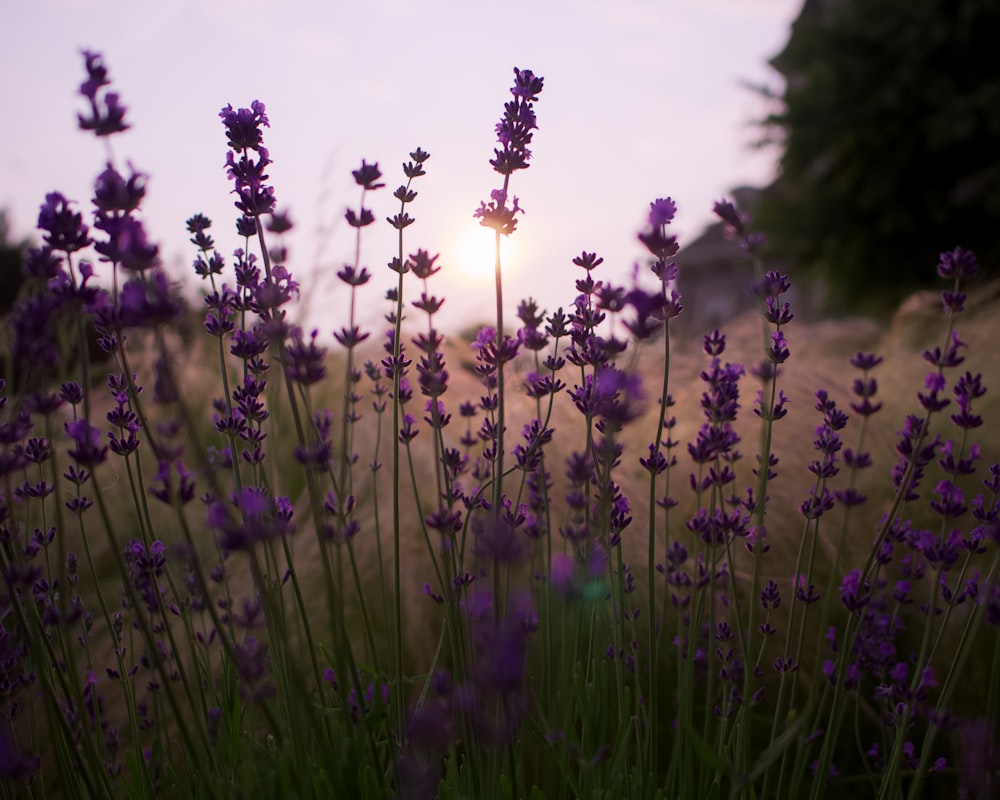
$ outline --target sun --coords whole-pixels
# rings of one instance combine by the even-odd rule
[[[481,286],[494,279],[495,265],[495,234],[493,230],[477,225],[469,225],[456,235],[453,245],[453,254],[450,260],[451,273],[458,279],[465,283]],[[502,267],[505,275],[509,273],[513,265],[511,244],[507,237],[501,237],[500,247]]]

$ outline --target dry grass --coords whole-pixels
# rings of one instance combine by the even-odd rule
[[[842,564],[862,563],[879,518],[892,497],[888,474],[895,460],[896,435],[906,414],[919,411],[916,395],[930,366],[921,360],[922,350],[941,342],[945,324],[935,292],[912,296],[894,315],[883,320],[860,318],[791,323],[787,332],[793,353],[778,384],[791,399],[788,416],[776,424],[773,451],[779,456],[778,477],[769,487],[768,533],[771,550],[766,559],[766,575],[786,586],[791,579],[804,523],[798,509],[813,481],[807,465],[816,457],[811,445],[821,416],[813,409],[816,389],[825,388],[842,409],[848,409],[856,371],[847,361],[857,351],[875,352],[886,357],[875,373],[884,408],[873,418],[866,445],[875,462],[861,477],[859,489],[869,496],[869,504],[854,512]],[[640,350],[634,363],[649,385],[648,412],[622,434],[626,450],[617,477],[631,503],[635,522],[624,538],[627,559],[638,565],[645,561],[648,477],[637,462],[655,431],[656,397],[662,366],[662,345],[653,343]],[[672,490],[681,503],[671,517],[670,531],[661,531],[661,545],[670,537],[685,537],[682,524],[694,501],[686,483],[691,467],[686,451],[703,420],[698,404],[702,389],[698,376],[707,361],[697,341],[675,342],[671,362],[670,390],[676,401],[674,438],[682,442]],[[413,522],[417,509],[408,483],[404,481],[402,542],[407,641],[421,663],[436,639],[436,606],[420,592],[425,581],[435,584],[424,541]],[[955,326],[968,346],[965,369],[982,373],[987,386],[1000,372],[1000,351],[996,346],[996,321],[1000,303],[1000,282],[976,291]],[[373,458],[374,415],[368,412],[356,429],[356,450],[360,456],[357,484],[362,531],[354,543],[367,580],[377,574],[372,499],[372,477],[363,467]],[[581,442],[579,416],[566,396],[559,396],[551,423],[557,432],[546,458],[558,491],[566,458]],[[759,360],[762,334],[758,315],[748,313],[728,325],[725,359],[750,365]],[[743,439],[739,485],[749,486],[749,470],[758,446],[759,426],[751,411],[755,391],[754,378],[747,376],[742,383],[743,409],[738,429]],[[448,343],[451,402],[480,395],[479,383],[466,367],[472,363],[472,351],[462,342]],[[388,431],[384,430],[380,495],[383,559],[391,553]],[[296,545],[305,583],[320,579],[309,533],[301,532]],[[984,465],[1000,459],[1000,431],[995,422],[977,432]],[[511,405],[508,447],[520,433],[521,425],[534,415],[534,407],[520,393]],[[820,541],[828,564],[841,519],[839,510],[825,516]],[[431,474],[426,430],[414,443],[417,477]],[[1000,420],[996,386],[978,406],[986,420]],[[508,386],[520,390],[520,379],[532,366],[522,359],[508,377]],[[425,514],[430,508],[435,489],[429,482],[418,484]],[[842,434],[847,447],[855,447],[859,422],[854,418]],[[456,416],[445,435],[455,447],[465,423]],[[943,415],[935,427],[944,437],[953,436]],[[929,478],[924,487],[925,496],[934,485]],[[572,384],[571,372],[562,377]],[[418,397],[412,404],[422,410]]]
[[[855,372],[847,360],[860,349],[885,356],[885,362],[875,371],[884,408],[874,418],[867,445],[875,461],[858,487],[871,498],[853,517],[841,563],[859,564],[865,557],[878,519],[890,500],[888,472],[894,462],[896,434],[906,414],[918,411],[916,396],[928,368],[919,354],[942,340],[944,323],[935,293],[913,296],[884,321],[858,318],[792,323],[787,330],[792,356],[778,384],[791,399],[789,416],[776,424],[773,451],[779,456],[778,477],[769,487],[768,533],[771,550],[765,558],[764,577],[789,585],[804,526],[798,508],[813,480],[806,468],[815,456],[810,443],[821,416],[813,410],[815,389],[824,387],[843,409],[848,407]],[[401,512],[402,579],[408,671],[418,672],[428,667],[440,630],[440,609],[421,592],[425,582],[436,583],[416,514],[429,512],[436,488],[421,478],[432,474],[429,433],[424,430],[413,447],[421,511],[404,467]],[[649,385],[648,412],[623,433],[625,452],[616,478],[631,501],[635,521],[624,537],[625,560],[637,565],[645,562],[648,478],[637,462],[655,431],[656,398],[662,367],[662,344],[652,343],[639,350],[632,363]],[[670,538],[686,538],[683,521],[695,502],[686,480],[691,468],[686,449],[702,422],[699,374],[707,362],[698,341],[674,341],[669,388],[675,399],[680,462],[673,472],[673,493],[681,502],[671,517],[669,530],[659,531],[660,547]],[[388,640],[381,603],[377,598],[378,563],[375,520],[375,477],[367,467],[375,457],[376,417],[367,398],[360,404],[364,416],[355,428],[355,451],[359,456],[353,487],[362,529],[353,543],[374,625],[383,644]],[[963,368],[982,373],[988,386],[1000,373],[1000,349],[996,345],[1000,282],[975,292],[955,327],[969,347]],[[313,522],[302,511],[308,503],[297,495],[298,530],[292,543],[296,568],[310,607],[314,634],[325,647],[332,643]],[[212,395],[219,393],[215,351],[202,340],[184,344],[184,357],[177,357],[186,403],[195,417],[208,418]],[[546,458],[558,490],[566,457],[581,443],[579,416],[566,396],[559,395],[551,424],[557,432]],[[383,419],[377,491],[384,573],[391,587],[391,418]],[[135,535],[131,499],[121,470],[109,461],[96,475],[112,499],[118,545]],[[745,314],[728,325],[725,359],[750,365],[760,358],[762,333],[758,315]],[[467,344],[453,340],[447,344],[451,404],[481,395],[477,378],[472,373],[473,353]],[[753,377],[742,382],[740,486],[749,485],[748,472],[758,445],[759,427],[751,411],[755,390]],[[977,409],[991,424],[977,432],[985,465],[1000,459],[999,386],[994,386]],[[508,423],[510,447],[535,409],[520,393],[520,380],[532,366],[522,358],[508,374],[508,387],[516,390]],[[330,380],[311,399],[317,408],[327,403],[338,418],[343,396],[342,360],[330,357]],[[245,556],[236,553],[226,563],[237,605],[254,594]],[[350,629],[361,631],[360,605],[344,555],[339,575]],[[297,469],[289,448],[276,447],[272,433],[271,471],[276,487]],[[830,563],[841,512],[835,511],[824,518],[820,572]],[[202,505],[196,501],[187,511],[208,559],[216,558],[210,530],[204,526]],[[115,596],[121,588],[104,570],[112,566],[103,532],[93,529],[104,586]],[[165,514],[156,535],[168,543],[179,541],[177,525]],[[456,414],[445,435],[449,446],[457,446],[465,424]],[[148,342],[133,346],[134,365],[150,363]],[[852,420],[843,435],[847,447],[856,444],[858,420]],[[212,438],[208,423],[198,434],[202,443]],[[410,412],[422,412],[423,400],[417,395]],[[557,501],[553,520],[558,527],[562,511]],[[936,428],[949,437],[944,417]],[[278,410],[277,428],[288,429]],[[373,348],[366,357],[381,358]]]

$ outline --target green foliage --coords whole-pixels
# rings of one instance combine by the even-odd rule
[[[779,252],[826,280],[840,301],[889,301],[930,279],[924,267],[927,255],[960,245],[977,251],[984,269],[996,271],[1000,247],[993,233],[1000,222],[1000,162],[995,155],[1000,129],[1000,70],[993,49],[1000,26],[1000,4],[995,0],[924,0],[916,4],[890,0],[843,0],[839,2],[807,3],[785,50],[773,62],[788,82],[780,109],[763,124],[784,143],[780,177],[764,193],[755,219]]]

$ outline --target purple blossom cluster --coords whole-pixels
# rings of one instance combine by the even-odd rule
[[[95,181],[90,219],[58,191],[47,195],[37,218],[44,244],[25,253],[26,291],[9,316],[10,381],[0,383],[0,773],[14,790],[66,795],[529,796],[529,785],[570,793],[798,796],[865,781],[884,795],[941,786],[984,797],[996,786],[998,680],[970,708],[961,683],[1000,634],[1000,478],[985,419],[986,378],[973,370],[955,324],[978,268],[974,255],[959,248],[940,255],[946,335],[922,354],[928,371],[899,432],[881,496],[876,497],[877,425],[889,401],[876,376],[882,357],[861,351],[848,360],[855,374],[816,392],[799,474],[778,460],[793,399],[790,278],[762,267],[765,239],[729,200],[714,208],[753,266],[761,332],[759,364],[734,363],[722,330],[704,335],[692,414],[682,417],[670,385],[671,323],[682,311],[672,197],[653,200],[638,237],[649,257],[621,284],[594,251],[575,256],[572,298],[552,313],[526,298],[506,329],[497,255],[497,318],[464,347],[440,328],[433,278],[448,267],[432,249],[410,246],[416,189],[430,155],[417,147],[403,164],[397,212],[383,218],[398,239],[382,335],[364,330],[358,308],[373,274],[363,262],[363,234],[377,224],[383,169],[365,159],[352,174],[361,200],[343,214],[354,238],[354,257],[335,271],[349,308],[332,331],[305,330],[293,321],[297,282],[284,236],[294,225],[269,184],[265,105],[220,111],[228,149],[224,165],[235,194],[237,248],[219,249],[210,219],[196,212],[186,222],[204,305],[190,313],[141,222],[148,176],[109,160]],[[508,183],[530,163],[542,77],[516,68],[489,164],[504,180],[474,214],[499,237],[515,234],[522,209]],[[105,139],[129,129],[101,55],[86,51],[80,128]],[[192,386],[177,343],[196,312],[219,383]],[[756,441],[744,433],[744,404],[760,424]],[[797,495],[787,508],[772,498],[791,484]],[[475,382],[471,395],[455,397],[467,371]]]

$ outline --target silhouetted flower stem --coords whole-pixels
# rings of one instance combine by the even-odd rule
[[[513,357],[514,347],[508,349],[504,325],[500,236],[512,234],[517,224],[517,214],[521,212],[517,197],[509,197],[510,176],[513,172],[528,168],[531,155],[529,148],[537,125],[533,104],[543,89],[543,79],[530,71],[514,67],[515,82],[510,92],[514,99],[505,103],[504,112],[496,128],[498,146],[490,163],[495,172],[503,176],[502,188],[491,191],[490,203],[482,202],[474,214],[482,226],[494,229],[494,266],[496,313],[496,404],[492,448],[492,516],[494,525],[499,524],[504,497],[503,490],[505,447],[506,404],[504,371],[506,362]],[[494,614],[497,621],[503,616],[507,601],[501,593],[500,564],[495,561],[493,570]]]
[[[402,326],[404,303],[404,287],[403,276],[408,269],[404,244],[404,230],[414,221],[406,211],[406,207],[417,195],[411,189],[413,180],[425,174],[423,164],[430,155],[418,147],[410,155],[411,161],[404,163],[403,168],[407,181],[394,196],[400,201],[400,212],[388,221],[397,231],[397,254],[390,267],[399,272],[395,295],[395,312],[392,318],[393,328],[392,351],[388,377],[392,380],[393,417],[392,472],[393,506],[393,571],[395,655],[395,684],[399,699],[393,708],[395,713],[394,726],[402,738],[404,729],[404,667],[403,634],[402,567],[400,544],[401,528],[400,498],[401,494],[401,435],[404,411],[400,395],[405,366],[402,345]]]
[[[664,504],[662,528],[658,523],[657,502],[657,475],[663,468],[665,485],[664,498],[670,498],[669,486],[670,466],[668,456],[659,462],[662,452],[663,438],[670,406],[669,384],[670,368],[670,318],[665,316],[663,323],[663,372],[655,435],[650,449],[647,545],[647,632],[649,641],[648,696],[647,740],[648,744],[647,755],[650,766],[656,764],[659,756],[658,728],[659,724],[659,648],[662,629],[666,622],[665,617],[668,587],[664,585],[662,607],[657,601],[657,530],[670,531],[670,512],[669,501]]]
[[[57,535],[58,585],[62,587],[68,587],[67,560],[67,535]],[[54,448],[48,461],[49,467],[49,477],[53,486],[58,486],[62,476],[58,449]],[[66,523],[63,502],[56,501],[53,505],[55,518],[56,530],[61,532],[69,529]],[[61,619],[67,619],[70,599],[69,589],[59,592],[59,613]],[[45,431],[46,439],[50,442],[56,441],[54,423],[52,415],[45,415]],[[72,650],[64,645],[64,655],[71,667],[72,674],[79,674],[75,656]]]
[[[495,446],[496,450],[493,474],[492,498],[494,519],[497,518],[502,507],[505,445],[505,391],[504,362],[501,354],[497,367],[497,384],[496,437]],[[498,229],[494,236],[494,259],[496,326],[498,342],[502,343],[505,335],[500,240],[501,235]],[[506,195],[509,183],[509,175],[505,175],[502,192]],[[500,595],[496,593],[498,614]]]

